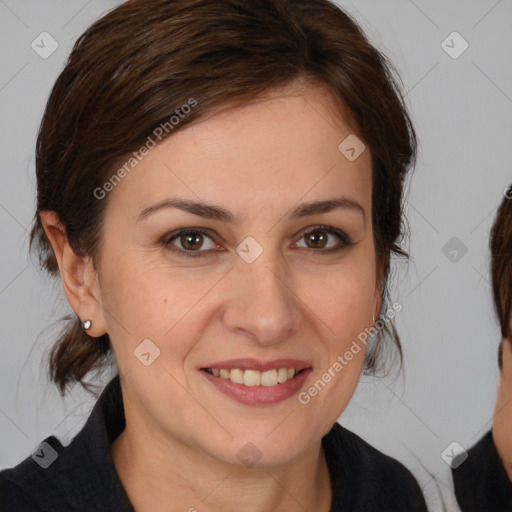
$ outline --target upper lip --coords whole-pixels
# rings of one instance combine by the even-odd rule
[[[289,359],[285,358],[265,361],[251,358],[240,358],[238,359],[234,359],[217,362],[201,367],[203,369],[209,368],[210,369],[229,369],[256,370],[262,372],[269,370],[281,368],[295,368],[297,371],[311,367],[311,363],[304,361],[293,359]]]

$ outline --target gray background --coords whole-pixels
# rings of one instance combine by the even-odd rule
[[[396,315],[405,354],[405,372],[395,380],[363,378],[349,407],[339,421],[384,452],[404,462],[416,475],[434,511],[438,509],[437,483],[450,509],[454,510],[449,467],[440,454],[454,440],[469,449],[491,426],[498,374],[496,352],[500,337],[491,302],[488,249],[488,234],[497,207],[512,176],[509,153],[512,133],[512,61],[512,0],[439,0],[424,2],[408,0],[363,0],[337,2],[358,19],[371,41],[391,59],[402,78],[406,98],[420,141],[419,161],[410,184],[407,206],[411,232],[409,266],[398,265],[391,283],[392,299],[403,304],[403,311]],[[42,365],[55,335],[55,320],[69,310],[59,282],[47,279],[27,254],[28,234],[35,202],[34,147],[38,126],[50,91],[76,38],[100,15],[121,2],[104,0],[75,1],[63,0],[0,0],[0,106],[1,110],[0,165],[0,221],[2,241],[0,256],[0,317],[2,332],[0,343],[0,469],[13,466],[29,454],[45,436],[55,435],[66,445],[83,425],[95,400],[77,387],[64,401],[49,383]],[[42,32],[49,32],[60,46],[48,59],[42,59],[30,46]],[[470,44],[456,60],[447,54],[441,43],[455,30]],[[467,253],[453,262],[443,252],[444,245],[455,236],[457,245],[467,247]],[[461,48],[460,40],[448,41],[455,52]],[[105,373],[99,383],[105,384],[111,376]]]

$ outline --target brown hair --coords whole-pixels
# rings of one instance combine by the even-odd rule
[[[100,249],[102,217],[106,202],[96,198],[94,191],[105,184],[117,167],[145,144],[157,127],[166,122],[169,128],[162,139],[221,107],[246,104],[266,92],[300,81],[324,85],[332,92],[341,109],[345,108],[355,131],[371,151],[373,170],[372,212],[378,269],[382,277],[383,309],[387,302],[387,284],[391,252],[407,258],[407,253],[399,245],[403,234],[402,197],[405,177],[416,156],[416,136],[390,62],[371,45],[356,22],[328,0],[131,0],[122,4],[94,23],[76,42],[66,65],[56,82],[49,98],[39,132],[36,151],[37,211],[50,210],[57,212],[72,248],[79,255],[96,255]],[[108,334],[93,339],[83,332],[76,316],[64,318],[68,322],[52,348],[49,363],[50,377],[64,395],[67,383],[81,382],[90,370],[100,368],[111,350]],[[36,211],[29,246],[37,245],[41,265],[52,274],[58,274],[58,264]],[[368,347],[365,372],[376,371],[383,337],[391,334],[401,358],[400,340],[392,321],[379,332],[375,343]],[[192,99],[198,104],[173,127],[169,127],[169,118]]]
[[[490,233],[491,271],[494,305],[500,324],[502,338],[511,340],[512,334],[510,326],[510,321],[512,305],[512,185],[504,191],[504,197],[500,205]],[[502,350],[503,346],[501,342],[499,347],[498,358],[499,369],[502,369]]]

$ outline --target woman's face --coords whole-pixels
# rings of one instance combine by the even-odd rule
[[[102,245],[97,272],[104,325],[111,339],[122,378],[123,392],[133,419],[153,432],[156,438],[177,442],[221,461],[238,464],[284,464],[318,443],[348,404],[358,381],[366,353],[362,342],[354,350],[353,340],[371,324],[380,304],[372,229],[371,200],[371,157],[369,149],[350,151],[350,139],[339,149],[340,144],[353,132],[336,118],[333,100],[324,90],[310,85],[300,93],[266,99],[250,105],[222,112],[177,132],[153,150],[108,194]],[[282,383],[292,373],[279,368],[296,368],[304,371]],[[170,202],[181,202],[182,207],[171,207]]]

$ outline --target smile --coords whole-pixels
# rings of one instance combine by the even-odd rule
[[[222,369],[214,368],[215,369],[206,368],[205,371],[213,376],[228,380],[236,384],[241,384],[248,387],[259,386],[263,386],[270,387],[282,384],[294,378],[294,376],[305,370],[298,370],[293,368],[281,367],[283,368],[273,369],[261,372],[257,370],[249,369],[245,370],[238,368],[227,369],[221,368]]]
[[[245,405],[267,405],[276,404],[290,398],[299,392],[303,386],[305,381],[313,370],[310,362],[291,359],[278,359],[270,361],[263,361],[255,359],[237,359],[221,361],[198,368],[210,387],[223,395]]]

